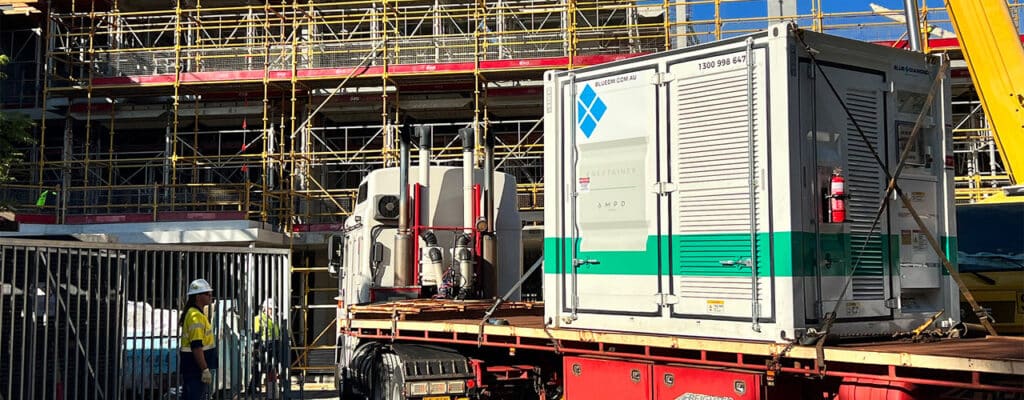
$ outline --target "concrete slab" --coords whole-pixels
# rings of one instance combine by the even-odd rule
[[[248,245],[252,243],[260,247],[285,247],[289,245],[289,237],[282,233],[274,231],[270,225],[248,220],[218,220],[214,221],[127,222],[68,225],[54,224],[20,224],[17,232],[0,232],[0,237],[12,237],[71,236],[83,241],[98,242],[142,244],[197,244],[220,245]]]

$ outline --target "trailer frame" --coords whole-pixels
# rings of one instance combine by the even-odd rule
[[[473,319],[467,314],[454,319],[446,312],[412,314],[398,310],[401,302],[372,305],[378,309],[391,305],[397,310],[389,314],[358,313],[361,306],[349,306],[351,318],[338,321],[345,335],[367,340],[426,343],[499,348],[549,352],[564,356],[597,356],[628,360],[740,369],[764,373],[771,380],[783,374],[814,378],[867,379],[939,387],[1024,394],[1024,338],[1006,337],[989,337],[970,339],[951,339],[925,343],[889,342],[820,347],[789,344],[578,329],[546,328],[541,315],[529,315],[509,309],[501,309],[496,315],[508,325],[496,325]],[[530,309],[535,313],[544,307],[538,303]]]

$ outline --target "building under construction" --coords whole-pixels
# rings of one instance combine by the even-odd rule
[[[140,0],[54,1],[44,5],[27,2],[6,6],[0,29],[0,52],[11,57],[0,85],[0,108],[30,115],[37,143],[25,149],[23,162],[12,169],[13,181],[3,186],[2,200],[16,211],[21,230],[16,235],[130,243],[241,245],[291,248],[294,370],[333,373],[333,323],[337,284],[325,265],[324,236],[338,230],[358,199],[360,180],[371,170],[398,164],[400,131],[417,127],[429,134],[430,152],[435,165],[456,165],[462,158],[459,129],[472,129],[480,164],[486,142],[494,143],[495,167],[516,177],[519,187],[518,203],[527,225],[539,223],[543,192],[542,154],[543,72],[577,68],[754,32],[785,19],[810,29],[898,47],[909,44],[903,9],[854,9],[846,1],[770,2],[736,0],[648,1],[497,0],[493,1],[424,0],[316,2],[209,0],[144,1]],[[980,199],[1009,180],[989,131],[941,1],[925,1],[919,8],[923,52],[948,52],[953,60],[955,130],[959,141],[956,165],[964,202]],[[1007,1],[1020,32],[1019,2]]]

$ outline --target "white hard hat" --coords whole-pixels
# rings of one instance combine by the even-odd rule
[[[272,298],[268,298],[263,302],[262,307],[265,309],[276,309],[276,306]]]
[[[187,294],[189,296],[203,293],[212,292],[213,290],[210,284],[204,279],[196,279],[190,283],[188,287]]]

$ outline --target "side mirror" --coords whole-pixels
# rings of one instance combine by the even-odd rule
[[[342,266],[344,251],[344,236],[338,235],[332,235],[328,237],[328,270],[330,274],[337,275]]]

